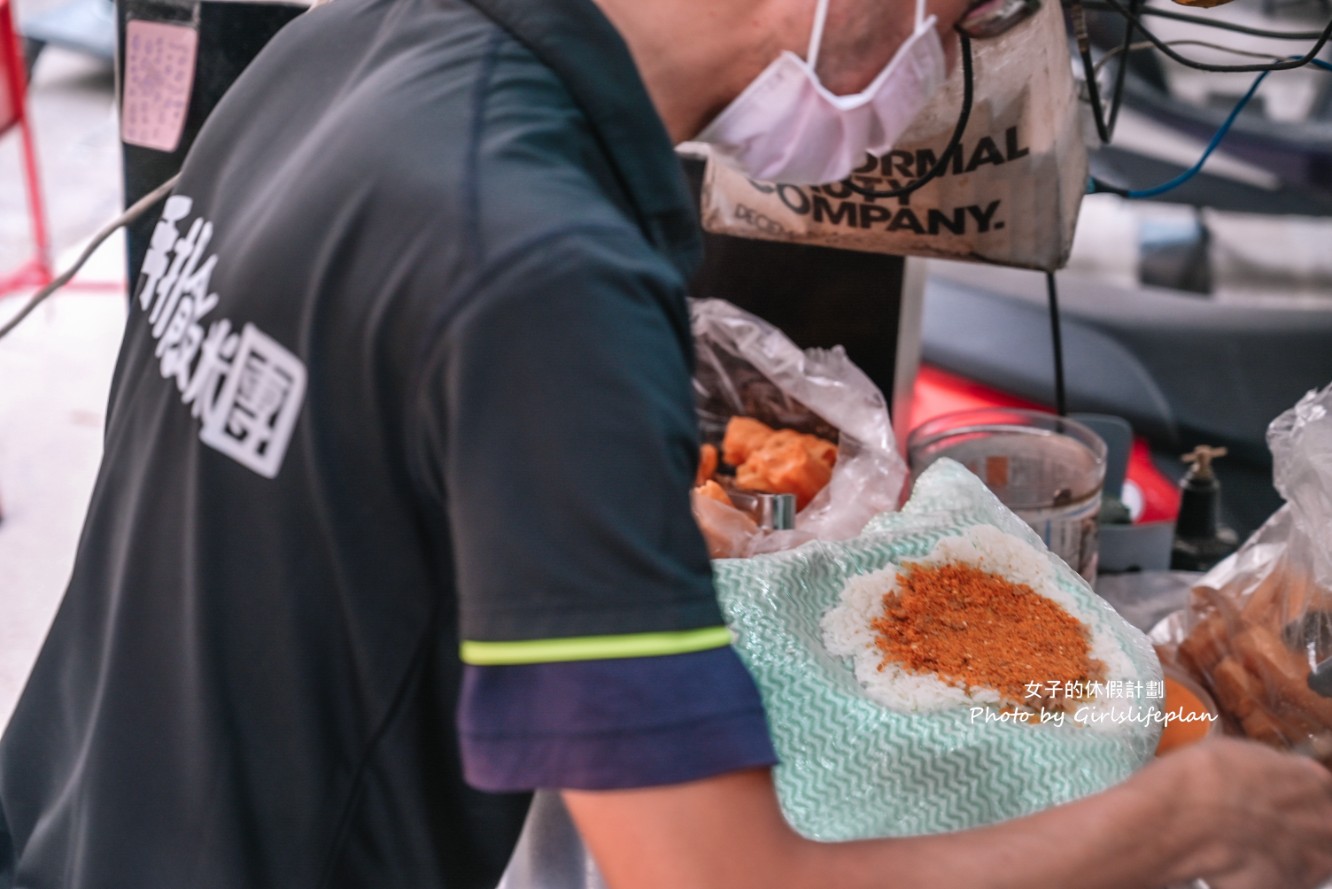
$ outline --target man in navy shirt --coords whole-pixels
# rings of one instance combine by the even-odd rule
[[[493,887],[511,852],[533,788],[558,788],[613,887],[1128,886],[1206,875],[1217,887],[1303,886],[1332,869],[1332,783],[1315,766],[1244,745],[1220,744],[1169,758],[1118,790],[1029,820],[956,837],[821,846],[794,836],[779,815],[768,770],[775,761],[755,687],[730,648],[687,497],[696,457],[685,284],[697,258],[699,236],[671,145],[697,134],[783,51],[806,52],[815,0],[335,0],[289,25],[247,71],[209,119],[158,222],[139,279],[111,395],[105,455],[68,592],[0,748],[0,886],[45,887]],[[837,0],[822,40],[819,80],[836,94],[865,88],[910,32],[910,11],[879,0]],[[956,0],[936,2],[941,31],[962,12]]]

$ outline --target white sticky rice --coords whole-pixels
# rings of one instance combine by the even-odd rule
[[[850,578],[841,592],[839,602],[820,620],[824,644],[831,654],[851,659],[855,676],[869,698],[897,712],[920,713],[983,705],[1023,704],[1002,699],[997,691],[975,686],[968,691],[930,675],[909,672],[889,662],[880,669],[882,654],[877,648],[871,622],[884,614],[883,596],[897,589],[900,567],[891,564],[883,569]],[[989,525],[976,525],[955,536],[944,538],[925,556],[911,561],[918,564],[964,563],[1027,586],[1057,604],[1088,628],[1091,641],[1090,657],[1106,666],[1102,682],[1136,679],[1131,661],[1101,622],[1104,618],[1084,607],[1056,582],[1055,571],[1047,556],[1024,541]],[[1103,694],[1099,698],[1078,703],[1079,713],[1105,715],[1088,720],[1089,727],[1116,728],[1115,715],[1140,703],[1134,699],[1120,698],[1112,699]],[[1061,681],[1071,677],[1033,677],[1033,681]]]

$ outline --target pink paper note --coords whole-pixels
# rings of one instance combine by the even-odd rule
[[[198,47],[198,32],[190,26],[135,20],[131,20],[126,27],[125,48],[124,90],[121,113],[121,138],[126,143],[168,152],[176,151],[183,131],[193,82]]]

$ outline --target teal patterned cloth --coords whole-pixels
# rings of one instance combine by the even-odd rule
[[[1117,615],[1082,578],[1046,550],[1035,532],[1004,507],[971,473],[952,461],[941,460],[923,473],[903,510],[875,517],[862,535],[845,542],[814,542],[784,553],[714,562],[715,582],[740,654],[760,686],[780,763],[774,775],[786,819],[803,835],[823,841],[930,834],[975,827],[1028,814],[1108,788],[1126,778],[1152,757],[1160,732],[1157,721],[1126,722],[1110,733],[1075,725],[1055,726],[973,721],[967,709],[910,714],[896,712],[866,698],[847,660],[830,655],[824,648],[819,619],[837,603],[846,578],[926,555],[940,539],[986,523],[1027,541],[1056,563],[1057,582],[1119,643],[1143,684],[1162,681],[1158,659],[1146,637]],[[1142,694],[1133,702],[1150,714],[1157,704]]]

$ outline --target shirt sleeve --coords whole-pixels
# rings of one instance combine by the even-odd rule
[[[757,691],[734,653],[716,601],[707,554],[690,509],[689,492],[699,452],[690,376],[691,342],[681,280],[640,241],[617,230],[570,231],[515,255],[456,310],[427,364],[423,392],[423,471],[434,475],[448,519],[466,677],[459,717],[467,776],[484,789],[629,787],[682,781],[774,761]]]

